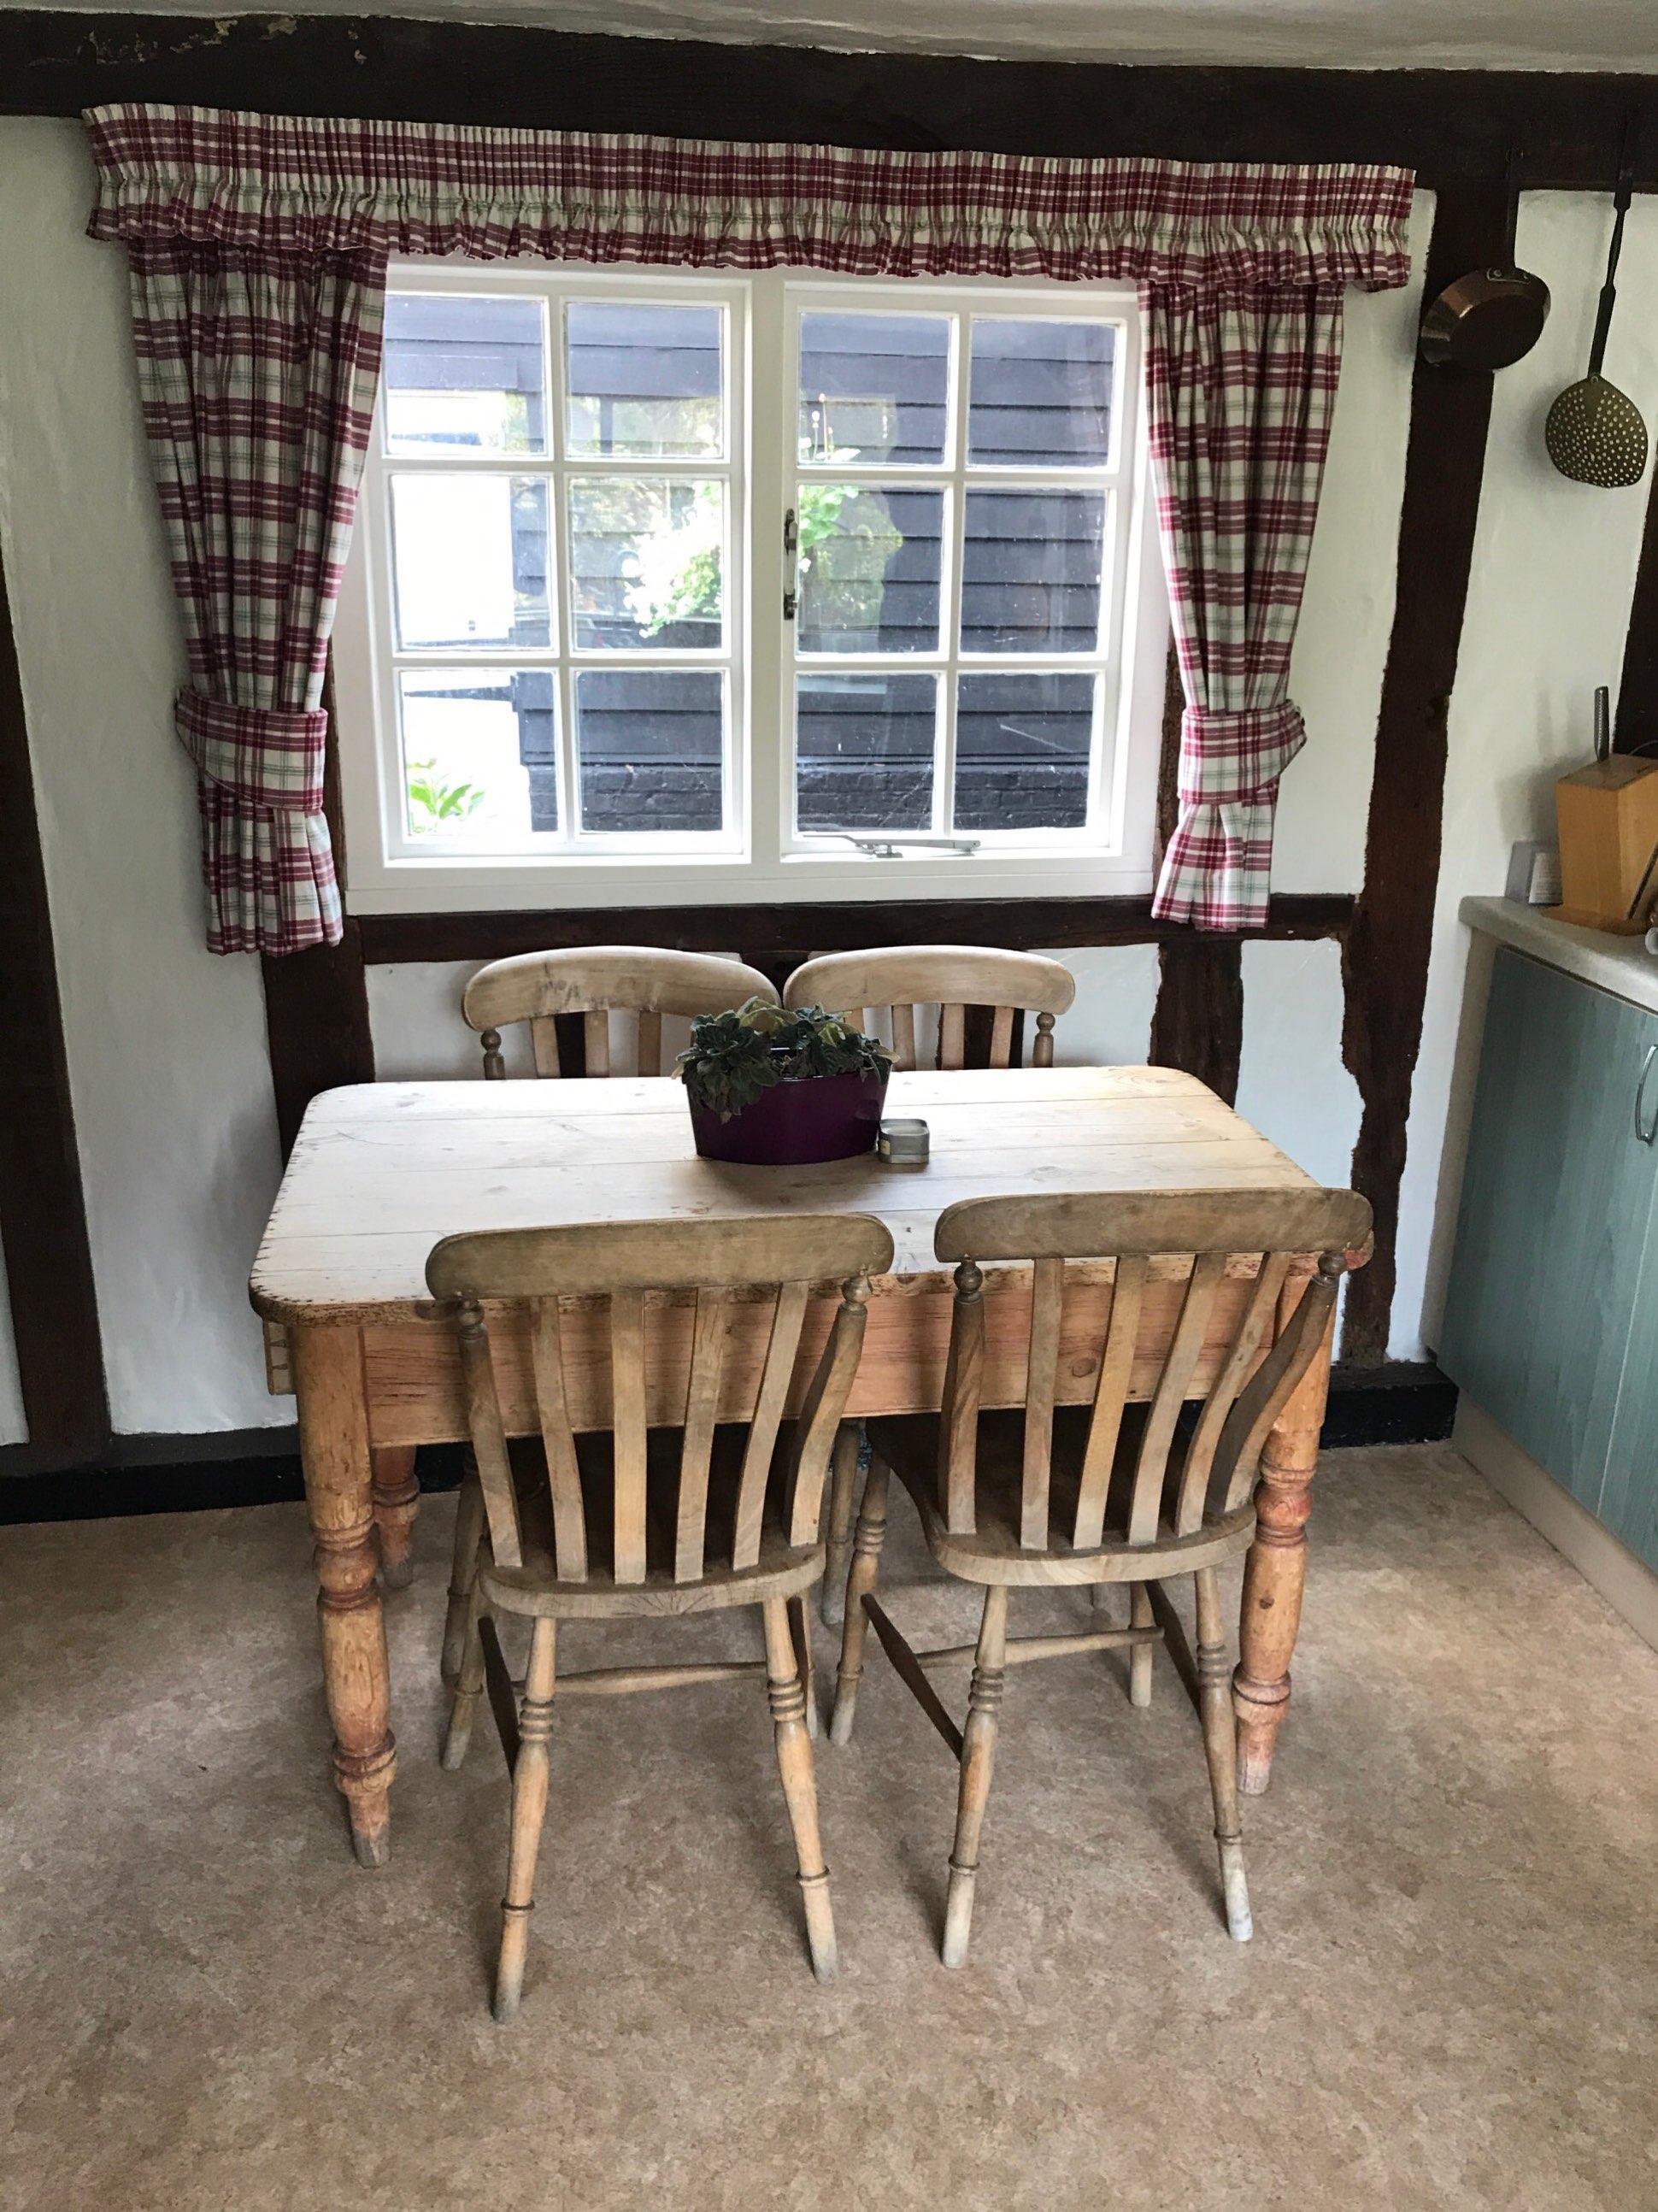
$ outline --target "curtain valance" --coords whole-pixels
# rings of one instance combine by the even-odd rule
[[[299,117],[128,103],[93,109],[88,118],[100,175],[93,235],[125,241],[167,236],[226,247],[300,252],[525,257],[745,267],[792,264],[859,275],[1035,276],[1207,290],[1320,286],[1387,289],[1406,281],[1410,173],[1379,165],[1293,166],[1044,158],[974,151],[925,153]]]

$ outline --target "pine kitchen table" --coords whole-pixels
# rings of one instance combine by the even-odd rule
[[[296,1394],[309,1517],[315,1540],[325,1684],[335,1733],[334,1766],[362,1863],[385,1859],[395,1758],[376,1526],[407,1533],[414,1446],[465,1437],[465,1407],[455,1333],[431,1308],[423,1279],[427,1255],[439,1238],[462,1231],[652,1218],[847,1209],[878,1213],[896,1239],[894,1273],[874,1284],[850,1418],[939,1407],[953,1283],[932,1249],[938,1212],[961,1198],[1065,1189],[1163,1192],[1309,1188],[1311,1179],[1193,1078],[1169,1069],[1131,1066],[908,1073],[892,1077],[888,1111],[930,1123],[931,1162],[907,1169],[863,1158],[799,1168],[737,1168],[695,1158],[683,1089],[671,1079],[367,1085],[324,1093],[309,1106],[253,1268],[252,1301],[264,1321],[271,1389]],[[1305,1567],[1305,1528],[1328,1376],[1328,1340],[1267,1442],[1258,1499],[1259,1534],[1246,1565],[1236,1692],[1243,1787],[1263,1790],[1287,1702]],[[985,1406],[1020,1401],[1030,1271],[987,1268]],[[649,1420],[677,1422],[684,1393],[690,1307],[653,1303],[647,1328]],[[608,1338],[576,1308],[563,1327],[567,1389],[577,1427],[609,1423]],[[1181,1262],[1164,1261],[1146,1288],[1131,1395],[1145,1395],[1178,1321],[1186,1285]],[[535,1430],[528,1344],[507,1335],[497,1352],[497,1382],[509,1431]],[[1104,1261],[1084,1264],[1067,1292],[1066,1334],[1102,1330],[1113,1269]],[[762,1354],[769,1309],[756,1304],[735,1322],[726,1371],[734,1391]],[[1213,1346],[1224,1344],[1249,1285],[1246,1261],[1208,1323]],[[798,1373],[807,1376],[833,1307],[826,1294],[809,1325]],[[1092,1399],[1094,1363],[1085,1355],[1068,1364],[1069,1396]],[[1311,1261],[1283,1291],[1280,1328],[1303,1290]],[[1218,1353],[1206,1348],[1191,1388],[1206,1389]]]

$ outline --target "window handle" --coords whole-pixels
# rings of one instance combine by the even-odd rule
[[[1643,1060],[1635,1099],[1635,1131],[1638,1139],[1650,1147],[1658,1138],[1658,1109],[1649,1123],[1644,1117],[1645,1097],[1655,1060],[1658,1058],[1658,1043],[1649,1045]]]
[[[784,574],[783,617],[786,621],[794,621],[798,611],[798,564],[799,535],[797,512],[791,507],[785,514],[783,530]]]

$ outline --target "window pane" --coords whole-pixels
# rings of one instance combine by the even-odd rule
[[[803,653],[874,653],[935,650],[938,643],[943,493],[808,483],[799,488],[799,650]]]
[[[993,653],[1094,652],[1099,644],[1106,499],[1100,492],[977,492],[966,495],[960,641],[964,652]]]
[[[1109,325],[998,319],[975,320],[972,325],[968,440],[969,463],[981,465],[1101,466],[1110,459],[1110,422],[1115,331]]]
[[[583,671],[576,678],[576,738],[582,827],[586,831],[635,833],[716,832],[723,826],[724,684],[719,672],[647,669]]]
[[[719,648],[723,639],[724,487],[719,483],[657,478],[589,477],[573,480],[569,487],[571,589],[578,648]]]
[[[937,686],[932,676],[873,673],[846,676],[803,675],[797,684],[797,820],[802,832],[874,830],[926,830],[931,825]]]
[[[557,817],[550,678],[540,672],[478,668],[474,666],[404,672],[400,678],[401,730],[407,830],[417,838],[488,845],[519,841],[531,829],[556,829]],[[531,711],[537,685],[549,688],[544,727]]]
[[[720,313],[719,309],[576,301],[567,309],[566,334],[568,401],[568,445],[572,456],[720,455],[723,451]]]
[[[799,445],[802,464],[937,464],[944,459],[948,408],[950,318],[837,313],[804,313],[800,321]]]
[[[544,452],[543,314],[537,301],[392,294],[386,301],[384,350],[385,416],[388,448],[392,453],[466,450],[501,453]]]
[[[1086,823],[1096,680],[1092,676],[1020,674],[962,676],[957,697],[956,782],[953,821],[957,830],[1011,830],[1082,828]]]
[[[392,546],[398,642],[404,648],[546,647],[550,641],[547,495],[544,478],[490,473],[440,476],[398,474],[392,480]]]

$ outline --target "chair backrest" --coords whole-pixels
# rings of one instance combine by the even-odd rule
[[[819,1004],[832,1012],[859,1018],[883,1009],[891,1014],[894,1066],[910,1070],[916,1066],[915,1009],[933,1005],[940,1010],[937,1065],[944,1070],[964,1066],[967,1007],[981,1006],[994,1010],[987,1064],[1002,1068],[1011,1064],[1016,1012],[1032,1012],[1037,1015],[1031,1065],[1052,1066],[1054,1019],[1070,1007],[1075,997],[1075,980],[1064,964],[1039,955],[970,946],[939,945],[891,947],[826,955],[807,962],[791,975],[784,987],[783,1005],[792,1009]]]
[[[976,1449],[985,1331],[981,1261],[1033,1261],[1020,1501],[1020,1546],[1028,1549],[1099,1547],[1127,1402],[1148,1401],[1124,1515],[1129,1546],[1199,1532],[1213,1492],[1223,1512],[1234,1511],[1251,1497],[1265,1438],[1321,1346],[1344,1273],[1364,1256],[1371,1208],[1357,1193],[1309,1187],[1293,1191],[1088,1194],[964,1200],[946,1209],[936,1226],[936,1255],[957,1264],[940,1435],[938,1504],[953,1534],[975,1528]],[[1097,1369],[1080,1479],[1068,1526],[1054,1527],[1050,1504],[1053,1425],[1063,1361],[1067,1377],[1087,1372],[1090,1359]],[[1154,1260],[1191,1261],[1178,1320],[1152,1386],[1130,1389],[1145,1296]],[[1115,1263],[1108,1314],[1102,1335],[1086,1346],[1060,1342],[1067,1261],[1110,1259]],[[1165,1492],[1179,1419],[1202,1363],[1213,1375],[1185,1445],[1172,1513]],[[1273,1341],[1292,1262],[1316,1255],[1316,1268]],[[1234,1273],[1253,1278],[1245,1294],[1222,1295]],[[1234,1316],[1223,1345],[1210,1340]]]
[[[637,1072],[643,1076],[660,1074],[662,1014],[691,1017],[726,1012],[756,996],[776,1004],[777,990],[763,975],[744,963],[712,955],[647,947],[602,945],[507,957],[489,964],[471,978],[463,997],[464,1018],[482,1035],[486,1079],[504,1079],[506,1072],[499,1033],[502,1027],[526,1020],[531,1024],[535,1073],[539,1078],[561,1075],[556,1016],[584,1015],[585,1072],[590,1077],[610,1073],[610,1012],[632,1012],[638,1016]]]
[[[471,1438],[497,1565],[521,1564],[522,1538],[483,1302],[527,1308],[535,1394],[552,1507],[556,1572],[562,1581],[588,1579],[587,1532],[574,1433],[568,1409],[561,1339],[560,1297],[608,1297],[613,1455],[613,1573],[618,1584],[647,1578],[647,1338],[672,1327],[675,1310],[648,1292],[695,1292],[673,1521],[671,1579],[682,1583],[756,1565],[768,1477],[814,1289],[838,1284],[841,1298],[795,1424],[785,1511],[790,1544],[815,1543],[827,1461],[859,1362],[871,1276],[890,1269],[894,1243],[884,1224],[871,1215],[827,1215],[715,1220],[675,1219],[459,1234],[440,1241],[427,1261],[428,1288],[456,1309]],[[720,1419],[748,1422],[733,1528],[720,1534],[720,1557],[711,1555],[707,1512],[715,1426]],[[760,1291],[774,1305],[768,1342],[757,1376],[735,1408],[725,1358],[736,1302]]]

